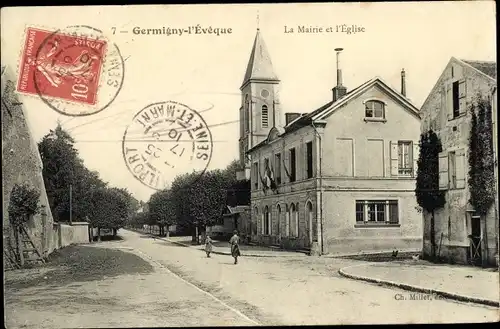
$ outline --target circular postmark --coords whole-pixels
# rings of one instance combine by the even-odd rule
[[[117,45],[109,41],[100,30],[87,26],[70,26],[65,29],[52,32],[44,31],[37,31],[43,38],[36,49],[36,57],[31,65],[34,66],[33,83],[37,94],[49,107],[62,114],[70,116],[85,116],[95,114],[104,110],[114,101],[121,89],[124,79],[124,61]]]
[[[155,190],[161,190],[169,187],[174,178],[179,174],[195,172],[200,176],[206,171],[212,156],[213,143],[211,133],[203,117],[196,111],[184,104],[173,101],[166,101],[151,104],[139,111],[133,118],[132,122],[126,128],[122,142],[122,154],[127,167],[134,177],[143,184]]]

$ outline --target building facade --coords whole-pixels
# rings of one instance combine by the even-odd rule
[[[496,63],[475,61],[460,60],[452,57],[421,108],[421,132],[432,130],[439,136],[443,150],[439,157],[440,176],[439,181],[440,190],[444,191],[446,202],[444,207],[435,211],[435,234],[433,238],[438,246],[438,257],[452,263],[466,264],[475,261],[479,258],[480,262],[495,263],[495,255],[498,255],[498,225],[497,200],[485,216],[478,216],[469,203],[470,196],[468,182],[468,148],[471,126],[471,119],[470,106],[478,95],[490,100],[494,109],[493,126],[496,127]],[[424,255],[431,255],[431,216],[424,211]],[[494,148],[496,148],[496,128],[494,128]]]
[[[419,111],[405,95],[405,78],[403,70],[401,92],[396,91],[378,77],[369,80],[349,92],[342,83],[341,70],[337,69],[337,85],[333,90],[332,100],[320,108],[307,114],[287,113],[284,126],[279,125],[279,121],[270,121],[260,107],[249,108],[252,125],[243,118],[242,127],[250,126],[258,136],[247,150],[239,150],[249,156],[246,161],[250,164],[251,189],[251,213],[253,232],[252,241],[267,245],[278,245],[284,248],[310,250],[313,254],[350,253],[408,249],[417,250],[422,246],[422,218],[418,211],[414,193],[420,124]],[[276,100],[270,100],[264,105],[276,104]],[[254,66],[253,70],[259,72],[259,68]],[[273,89],[273,95],[277,94],[277,90]],[[256,38],[261,38],[259,31]],[[276,89],[280,84],[273,84]]]

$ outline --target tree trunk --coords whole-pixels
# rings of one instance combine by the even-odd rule
[[[199,244],[199,230],[198,225],[196,225],[195,230],[195,235],[196,233],[195,239],[195,243],[198,244]]]
[[[170,229],[169,231],[170,225],[167,225],[166,228],[166,236],[167,238],[170,237]]]
[[[432,210],[431,215],[431,225],[430,230],[431,254],[432,260],[436,261],[436,252],[435,233],[435,217],[434,210]]]
[[[98,229],[98,242],[101,242],[101,230],[100,232],[101,228],[99,226]]]

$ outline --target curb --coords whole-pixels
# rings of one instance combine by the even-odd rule
[[[199,250],[205,252],[204,248],[198,248],[195,246],[171,240],[167,238],[163,237],[159,237],[147,232],[137,231],[132,229],[128,229],[128,230],[133,231],[137,233],[146,234],[154,237],[157,239],[169,242],[174,244]],[[240,251],[240,257],[263,257],[274,258],[281,257],[284,255],[277,255],[255,254],[250,254],[244,253]],[[231,256],[231,252],[212,251],[211,253],[213,254],[226,255]],[[306,255],[301,253],[297,253],[297,255],[293,255],[285,256],[286,257],[304,257],[308,255]],[[299,255],[302,254],[302,256]]]
[[[363,281],[380,284],[382,285],[395,287],[406,290],[410,291],[437,295],[451,299],[460,301],[464,302],[468,302],[490,306],[499,307],[500,305],[499,301],[492,300],[473,297],[460,295],[439,290],[427,288],[420,287],[412,285],[385,280],[378,279],[355,275],[347,273],[343,271],[349,267],[337,270],[339,274],[344,277],[356,280]]]

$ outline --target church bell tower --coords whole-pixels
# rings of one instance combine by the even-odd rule
[[[250,179],[250,172],[251,160],[246,153],[249,149],[266,139],[271,129],[275,126],[281,126],[281,114],[278,94],[280,81],[274,71],[271,59],[259,28],[258,27],[243,82],[240,88],[242,98],[240,110],[240,136],[239,141],[240,163],[245,168],[244,172],[238,173],[238,179]]]

